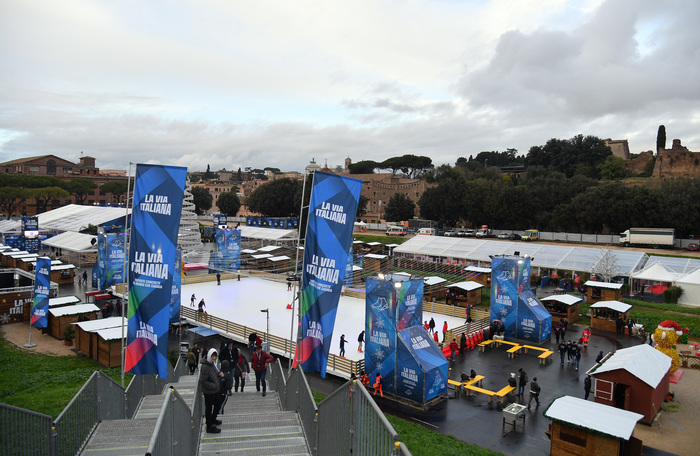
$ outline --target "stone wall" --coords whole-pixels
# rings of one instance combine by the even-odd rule
[[[700,176],[700,153],[689,151],[686,147],[682,146],[680,139],[674,139],[672,149],[660,149],[658,153],[652,177],[657,178],[684,177],[696,177]]]
[[[643,173],[648,162],[653,159],[653,151],[647,151],[639,154],[639,156],[633,159],[627,160],[625,163],[625,167],[631,174],[636,175]]]

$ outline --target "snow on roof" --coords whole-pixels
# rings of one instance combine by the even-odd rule
[[[393,243],[391,244],[386,244],[386,247],[390,248],[394,248],[399,246],[400,244]]]
[[[469,266],[463,269],[466,270],[464,271],[483,273],[491,273],[491,268],[479,267],[473,266]]]
[[[266,228],[250,226],[241,226],[238,228],[241,232],[241,237],[244,238],[255,239],[276,240],[296,238],[296,230],[284,229]]]
[[[268,253],[263,254],[251,255],[253,259],[260,259],[269,258],[273,257],[273,255]]]
[[[629,440],[633,433],[637,421],[644,417],[640,414],[569,396],[563,396],[555,400],[543,414],[547,418],[603,434],[611,437]]]
[[[437,276],[427,276],[429,277],[424,277],[424,284],[430,286],[435,285],[446,282],[447,280],[441,277]]]
[[[2,252],[2,255],[5,256],[12,258],[24,256],[29,255],[29,252],[25,251],[20,251],[16,249],[11,249],[13,250],[6,250]]]
[[[118,327],[120,326],[120,320],[121,324],[125,324],[127,320],[123,317],[110,317],[106,318],[73,323],[75,325],[79,326],[83,330],[87,332],[93,332],[104,329]]]
[[[363,270],[363,268],[359,266],[355,265],[353,265],[353,271],[356,271]]]
[[[243,249],[242,248],[241,253],[251,254],[256,252],[256,250],[252,249]]]
[[[355,240],[354,239],[353,244],[364,244],[364,242],[360,240]]]
[[[63,264],[59,265],[51,266],[51,271],[57,271],[64,270],[75,269],[75,265],[71,264]]]
[[[101,329],[96,331],[98,335],[106,341],[120,339],[123,337],[126,338],[128,332],[125,327],[123,330],[122,327],[116,327],[112,328]]]
[[[388,257],[387,255],[373,254],[366,254],[365,257],[367,258],[380,259],[384,259]]]
[[[460,282],[456,283],[446,286],[446,288],[449,288],[454,287],[462,289],[466,291],[470,291],[475,290],[479,288],[483,288],[485,286],[481,284],[473,281],[463,281],[465,282]]]
[[[50,314],[57,317],[68,315],[73,315],[92,312],[99,312],[100,310],[96,305],[92,304],[77,304],[51,309],[49,310]]]
[[[79,298],[75,296],[63,296],[65,297],[49,298],[49,307],[57,307],[70,304],[75,304],[81,302]]]
[[[268,258],[268,259],[273,262],[276,262],[284,260],[290,260],[291,258],[285,255],[280,256],[274,257]]]
[[[624,284],[618,283],[612,283],[589,280],[583,285],[593,287],[611,289],[621,289],[623,285]]]
[[[38,221],[39,227],[43,230],[48,229],[60,231],[69,231],[77,233],[89,224],[97,226],[116,221],[125,217],[127,210],[125,208],[70,204],[38,215]],[[47,243],[42,240],[42,244]],[[130,208],[127,212],[131,212]]]
[[[553,295],[540,299],[540,301],[555,301],[570,306],[582,301],[582,298],[577,297],[569,294],[561,294],[557,295]]]
[[[646,344],[640,344],[640,345],[618,350],[588,372],[594,376],[601,373],[623,369],[643,381],[651,387],[656,388],[669,370],[672,362],[670,357]]]
[[[590,306],[590,308],[604,308],[611,309],[618,312],[624,313],[631,309],[633,305],[627,304],[619,301],[613,300],[608,301],[600,301],[595,303]]]
[[[374,241],[373,242],[369,242],[365,244],[367,245],[370,246],[374,246],[383,245],[380,242]]]
[[[273,245],[267,245],[269,246],[262,247],[257,250],[257,251],[262,252],[269,252],[282,248],[281,246]]]

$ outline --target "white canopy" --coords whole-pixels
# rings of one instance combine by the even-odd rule
[[[393,243],[391,244],[386,244],[386,247],[390,248],[394,248],[399,246],[400,244]]]
[[[424,277],[424,284],[430,286],[431,286],[446,282],[447,280],[441,277],[437,276],[427,276],[429,277]]]
[[[262,259],[274,257],[272,256],[274,255],[267,253],[263,254],[255,254],[250,256],[255,259]]]
[[[269,245],[260,248],[256,251],[263,252],[269,252],[282,248],[281,246],[273,245]]]
[[[42,241],[42,246],[49,246],[75,252],[97,252],[97,236],[68,231]],[[96,242],[92,242],[93,238]]]
[[[286,260],[290,260],[290,257],[286,256],[287,255],[284,255],[280,256],[268,258],[270,261],[275,262]]]
[[[459,288],[466,291],[471,291],[485,287],[481,284],[473,281],[463,281],[465,282],[460,282],[456,283],[446,286],[446,288],[453,288],[451,287]]]
[[[380,259],[384,259],[389,257],[387,255],[375,254],[366,254],[365,257],[367,258]]]
[[[589,280],[583,284],[586,286],[610,289],[621,289],[623,285],[624,284],[618,283],[612,283]]]
[[[545,412],[544,416],[550,419],[606,435],[611,437],[629,440],[632,435],[637,422],[645,416],[640,414],[569,396],[563,396],[555,400]]]
[[[608,301],[600,301],[593,304],[588,308],[601,308],[610,309],[622,313],[626,312],[632,308],[632,305],[628,304],[615,300]]]
[[[110,317],[106,318],[81,322],[76,322],[72,324],[79,326],[83,330],[87,332],[93,332],[99,330],[117,327],[120,327],[120,324],[126,324],[127,320],[123,317]]]
[[[683,289],[683,293],[678,300],[678,304],[690,305],[695,306],[700,306],[700,269],[698,269],[693,272],[677,280],[675,284]]]
[[[670,270],[660,262],[656,262],[642,270],[632,274],[631,277],[638,280],[645,280],[663,282],[675,282],[682,274],[675,273]]]
[[[371,246],[377,246],[382,245],[382,243],[375,241],[371,242],[367,242],[366,245]]]
[[[78,232],[86,227],[90,224],[97,226],[114,223],[125,217],[127,211],[125,208],[70,204],[38,215],[38,224],[40,230],[49,230]]]
[[[618,350],[606,359],[592,368],[587,373],[594,376],[601,373],[623,369],[641,380],[653,388],[656,388],[664,377],[669,371],[672,361],[670,357],[646,344],[642,344],[627,348]]]
[[[51,309],[49,310],[50,314],[57,317],[68,315],[73,315],[92,312],[98,312],[101,310],[93,304],[77,304]]]
[[[273,240],[291,239],[296,238],[296,230],[285,229],[263,228],[262,227],[246,226],[241,225],[238,229],[241,231],[241,237],[244,238],[254,239]]]
[[[553,295],[540,299],[540,301],[554,301],[570,306],[582,301],[582,298],[577,297],[569,294],[561,294],[557,295]]]
[[[491,268],[481,267],[471,266],[467,266],[469,267],[464,268],[464,270],[469,272],[486,273],[491,273]]]

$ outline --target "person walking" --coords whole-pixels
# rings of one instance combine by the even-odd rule
[[[622,320],[621,316],[618,316],[616,320],[616,332],[617,334],[621,334],[625,331],[623,331],[624,325],[625,324],[623,318]]]
[[[340,357],[344,357],[345,353],[345,342],[346,342],[344,333],[342,334],[340,338],[340,350],[339,355]]]
[[[86,271],[84,271],[83,274],[83,285],[86,286],[87,286],[87,282],[88,276]]]
[[[255,351],[251,356],[251,364],[256,376],[256,390],[259,392],[262,383],[262,397],[266,396],[266,373],[268,364],[274,360],[273,356],[262,350],[262,345],[258,345],[255,347]]]
[[[525,388],[527,385],[528,381],[528,377],[525,371],[521,368],[519,370],[519,383],[518,396],[523,396],[524,394]]]
[[[233,369],[235,382],[234,385],[234,391],[238,393],[239,383],[240,383],[241,392],[244,392],[244,389],[246,377],[250,372],[250,367],[248,362],[246,358],[239,349],[237,359],[235,360]]]
[[[574,350],[573,348],[573,344],[571,340],[570,339],[567,343],[567,364],[571,363],[571,361],[573,357]]]
[[[447,321],[444,321],[443,327],[442,330],[443,335],[442,342],[445,343],[446,341],[446,336],[448,329],[448,325]]]
[[[587,375],[584,381],[584,387],[585,395],[584,399],[587,400],[590,394],[591,389],[592,385],[592,380],[591,375]]]
[[[434,318],[431,317],[430,321],[429,322],[429,326],[430,330],[429,331],[431,334],[434,333],[436,324],[435,323]]]
[[[464,355],[464,353],[466,350],[467,346],[467,342],[466,333],[462,333],[461,337],[460,338],[459,348],[460,350],[460,355]]]
[[[564,362],[565,356],[567,352],[567,345],[563,339],[562,340],[559,345],[559,350],[561,361],[561,365],[564,365]]]
[[[588,348],[588,342],[591,335],[591,332],[589,328],[585,328],[582,334],[583,341],[584,347]]]
[[[248,340],[249,344],[248,345],[249,351],[252,356],[253,351],[254,353],[257,337],[258,337],[256,332],[253,332],[249,335]]]
[[[220,379],[219,402],[219,407],[218,414],[224,415],[224,408],[228,400],[228,396],[231,396],[231,391],[233,379],[232,378],[230,364],[228,360],[221,360],[221,373],[225,374]]]
[[[364,329],[359,335],[357,341],[358,339],[358,352],[363,352],[363,347],[365,331]]]
[[[581,356],[581,347],[574,343],[573,350],[573,358],[575,362],[576,369],[578,372]]]
[[[193,345],[193,346],[192,350],[195,356],[195,370],[198,370],[199,361],[200,357],[201,350],[199,348],[197,343],[195,342]]]
[[[191,307],[195,307],[195,303],[196,299],[194,292],[191,297]]]
[[[424,321],[424,326],[425,330],[429,333],[431,332],[430,329],[429,323],[426,321]]]
[[[376,396],[378,390],[380,393],[380,397],[384,398],[383,397],[382,380],[383,378],[379,372],[377,372],[374,385],[373,384],[374,390],[374,394],[372,395]]]
[[[221,276],[220,272],[216,272],[218,273],[216,275],[217,285],[220,285],[221,283]]]
[[[557,345],[558,343],[559,345],[560,335],[560,326],[557,324],[554,328],[554,333]]]
[[[450,348],[451,356],[450,354],[450,359],[451,361],[455,361],[455,355],[458,348],[458,346],[455,338],[453,338],[453,339],[449,346]]]
[[[604,352],[601,350],[597,356],[595,361],[597,362],[595,363],[600,363],[601,361],[604,357]]]
[[[193,375],[195,371],[196,365],[196,358],[193,352],[192,348],[189,348],[187,353],[186,354],[186,361],[187,359],[190,375]]]
[[[465,313],[466,318],[465,323],[470,323],[473,321],[471,315],[471,309],[472,307],[470,303],[466,308]]]
[[[211,348],[208,353],[206,359],[202,361],[202,371],[200,375],[199,382],[200,389],[204,395],[205,405],[206,433],[219,433],[222,431],[216,426],[222,423],[217,417],[219,405],[220,378],[224,377],[224,373],[220,372],[216,365],[218,355],[216,349]]]
[[[535,401],[536,399],[537,407],[541,406],[540,405],[539,397],[541,389],[537,382],[537,377],[534,377],[532,382],[530,384],[530,394],[528,404],[528,409],[530,409],[530,405],[534,397]]]

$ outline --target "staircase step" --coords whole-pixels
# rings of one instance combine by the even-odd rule
[[[143,398],[139,407],[136,413],[133,418],[138,420],[142,419],[146,419],[157,418],[159,415],[163,405],[164,397],[163,395],[150,395]]]
[[[99,423],[80,455],[101,456],[142,456],[146,452],[154,430],[157,418],[147,419],[131,420],[127,419],[121,420],[107,420]]]

